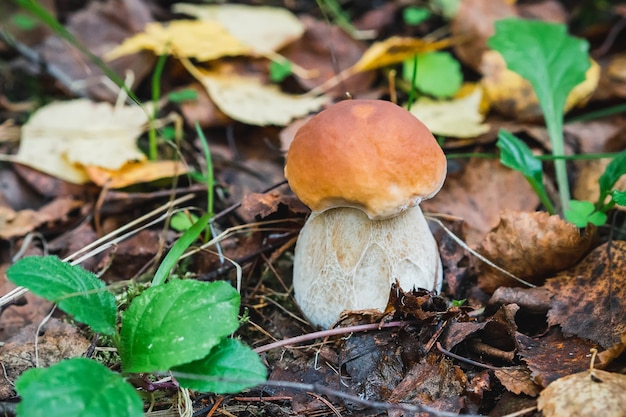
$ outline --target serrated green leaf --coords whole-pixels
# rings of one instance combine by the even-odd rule
[[[626,151],[622,151],[622,152],[613,158],[612,160],[607,166],[603,174],[599,177],[600,190],[600,194],[604,196],[611,190],[620,177],[626,174]]]
[[[186,376],[177,376],[177,380],[183,387],[204,392],[212,392],[220,394],[229,393],[236,393],[264,382],[267,376],[267,370],[256,353],[236,339],[225,339],[217,346],[203,359],[173,368],[174,376],[178,372]],[[189,376],[196,375],[197,379]]]
[[[411,6],[407,6],[403,11],[403,19],[406,24],[414,26],[418,25],[428,19],[432,15],[429,9],[423,7]]]
[[[60,362],[46,369],[36,368],[27,371],[20,376],[15,383],[15,387],[22,400],[17,406],[17,415],[27,417],[143,417],[143,403],[133,387],[129,384],[118,374],[111,371],[101,364],[85,358],[75,358]]]
[[[595,210],[595,205],[588,201],[571,200],[570,202],[569,209],[565,211],[565,216],[566,220],[581,228],[586,227],[589,222],[597,226],[600,226],[606,223],[607,217],[605,213]]]
[[[543,173],[541,160],[534,156],[528,146],[514,135],[506,130],[501,129],[498,134],[498,140],[496,144],[500,151],[500,160],[502,164],[506,166],[522,173],[538,196],[548,211],[552,213],[554,209],[543,184]]]
[[[134,299],[123,316],[121,333],[120,354],[124,371],[129,372],[146,372],[165,371],[175,366],[203,358],[228,335],[235,331],[239,326],[238,317],[240,298],[236,290],[226,282],[215,282],[209,283],[190,280],[178,280],[150,288]]]
[[[585,80],[585,74],[590,65],[588,54],[589,45],[587,41],[569,36],[565,25],[538,21],[509,18],[495,22],[496,33],[488,41],[488,46],[500,53],[506,61],[508,69],[517,73],[529,81],[538,97],[541,106],[547,120],[557,118],[563,111],[568,94],[577,85]]]
[[[409,59],[403,63],[403,78],[410,83],[413,78],[414,68],[415,61],[417,64],[417,68],[415,82],[415,87],[422,92],[437,97],[449,97],[453,95],[458,91],[462,84],[463,78],[459,62],[448,52],[430,52],[417,55],[417,60]]]
[[[626,191],[613,190],[615,191],[612,192],[612,197],[616,204],[622,206],[626,206]]]
[[[33,256],[24,258],[18,261],[7,270],[7,277],[16,284],[25,287],[35,294],[57,303],[58,307],[78,321],[89,325],[94,331],[110,335],[115,334],[116,312],[116,304],[114,296],[108,291],[104,282],[95,275],[79,266],[73,266],[54,256],[37,257]]]

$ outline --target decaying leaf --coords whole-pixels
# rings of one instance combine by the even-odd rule
[[[173,12],[186,14],[202,20],[216,22],[226,29],[228,33],[237,39],[243,44],[251,48],[254,52],[262,54],[272,51],[276,51],[300,37],[304,31],[304,26],[296,16],[284,8],[265,6],[251,6],[239,4],[199,5],[193,4],[180,3],[173,5]]]
[[[424,123],[434,134],[462,138],[475,137],[488,131],[490,125],[483,123],[484,115],[480,112],[482,93],[482,88],[475,88],[473,92],[466,96],[449,100],[434,100],[427,97],[422,97],[415,102],[411,107],[410,111]]]
[[[517,394],[524,394],[529,396],[536,397],[541,391],[541,387],[533,382],[529,369],[525,367],[505,367],[494,370],[495,375],[505,388],[510,392]]]
[[[463,168],[453,173],[449,174],[442,189],[435,198],[422,202],[421,206],[425,211],[445,213],[460,217],[465,220],[465,228],[466,242],[473,247],[483,240],[484,236],[499,223],[500,215],[503,210],[534,211],[540,201],[521,173],[504,167],[498,160],[474,158],[470,160]]]
[[[388,66],[398,64],[414,56],[415,54],[443,49],[450,46],[452,42],[448,39],[435,42],[430,42],[419,39],[394,36],[383,41],[374,43],[363,55],[357,63],[351,68],[351,72],[363,72]]]
[[[86,183],[90,180],[80,165],[94,165],[113,170],[118,169],[129,161],[140,161],[146,158],[137,146],[135,141],[143,131],[147,120],[146,112],[138,106],[125,106],[117,108],[107,103],[95,103],[85,99],[79,99],[70,101],[52,103],[39,109],[22,128],[22,138],[16,161],[67,181],[80,184]]]
[[[546,417],[593,417],[597,416],[610,417],[623,417],[626,409],[626,375],[618,374],[595,369],[591,371],[586,371],[564,377],[553,382],[540,394],[537,404],[538,409],[542,411]]]
[[[521,120],[533,120],[542,116],[542,112],[535,94],[530,83],[519,75],[507,69],[506,63],[501,55],[495,51],[486,51],[481,62],[481,71],[484,75],[482,82],[486,96],[491,106],[503,115]],[[595,61],[591,60],[591,65],[586,74],[586,80],[575,87],[568,96],[565,107],[566,112],[575,106],[584,104],[595,90],[598,84],[600,75],[600,67]]]
[[[596,248],[579,263],[575,266],[546,281],[543,287],[552,292],[551,308],[548,314],[548,324],[553,325],[560,325],[565,334],[571,334],[597,342],[604,348],[608,348],[621,341],[621,336],[626,330],[626,241],[612,241]]]
[[[113,60],[123,56],[136,53],[143,50],[149,50],[158,55],[167,54],[182,58],[194,58],[201,61],[205,61],[227,56],[245,55],[251,53],[251,49],[229,33],[222,25],[214,21],[179,20],[169,22],[165,24],[157,22],[148,23],[143,32],[125,40],[122,44],[107,53],[104,59]]]
[[[488,234],[478,248],[479,252],[499,266],[511,273],[529,282],[540,285],[545,278],[574,265],[588,252],[593,242],[593,234],[580,235],[578,228],[555,215],[551,216],[545,212],[522,212],[506,210],[501,214],[500,224]],[[519,286],[519,283],[504,275],[483,262],[480,266],[479,285],[485,291],[492,294],[499,286]]]
[[[304,116],[321,108],[330,99],[325,96],[292,95],[284,93],[275,85],[265,85],[256,78],[236,75],[227,75],[198,68],[191,68],[189,62],[186,66],[198,80],[204,85],[215,104],[226,114],[232,118],[244,123],[261,126],[270,125],[286,125],[293,119]]]
[[[168,178],[186,174],[188,170],[187,166],[181,162],[177,161],[146,161],[127,163],[117,170],[110,170],[93,165],[85,167],[86,172],[92,182],[99,186],[110,188],[121,188],[140,183],[148,182],[163,178]]]
[[[241,209],[247,213],[248,217],[252,218],[256,217],[265,218],[279,210],[279,206],[283,205],[288,208],[291,212],[304,214],[310,211],[293,193],[286,194],[276,190],[266,193],[250,193],[245,195],[242,201],[242,205]]]

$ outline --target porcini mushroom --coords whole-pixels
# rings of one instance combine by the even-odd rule
[[[420,202],[433,196],[442,186],[446,172],[446,157],[426,126],[407,110],[390,102],[375,100],[347,100],[333,105],[313,117],[298,130],[288,152],[285,173],[292,190],[312,211],[299,236],[295,250],[293,283],[296,300],[302,311],[312,324],[326,328],[330,327],[344,310],[386,309],[392,284],[396,283],[405,291],[421,288],[440,291],[442,282],[442,267],[437,245],[419,206]]]

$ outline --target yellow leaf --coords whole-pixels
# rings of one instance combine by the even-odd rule
[[[182,162],[176,161],[141,161],[143,162],[128,163],[117,170],[110,170],[96,166],[86,166],[85,168],[88,175],[93,182],[99,186],[111,188],[121,188],[136,184],[148,182],[163,178],[168,178],[173,177],[187,173],[187,168]]]
[[[250,48],[231,35],[222,25],[214,21],[178,20],[166,24],[157,22],[148,23],[143,32],[136,35],[126,40],[120,45],[105,55],[105,59],[112,60],[122,56],[139,52],[143,50],[149,50],[158,55],[167,54],[173,55],[179,58],[193,58],[203,62],[225,56],[245,55],[251,53]]]
[[[451,45],[452,42],[448,39],[434,42],[430,42],[419,39],[394,36],[383,41],[374,43],[363,55],[359,61],[351,68],[351,72],[361,72],[380,68],[400,63],[412,57],[418,53],[433,51],[445,48]]]
[[[252,6],[237,4],[203,5],[180,3],[173,6],[173,12],[190,15],[202,20],[217,22],[221,25],[233,36],[259,54],[276,51],[297,39],[304,33],[304,26],[296,16],[284,8],[265,6]]]
[[[330,99],[326,96],[294,95],[283,93],[277,86],[264,84],[258,79],[254,77],[247,77],[229,74],[222,74],[194,67],[188,62],[182,61],[185,66],[204,86],[215,104],[228,116],[238,121],[252,125],[264,126],[269,125],[286,125],[293,119],[301,117],[318,110]]]
[[[79,99],[70,101],[52,103],[39,109],[22,128],[22,136],[19,150],[16,156],[16,161],[70,182],[81,184],[90,181],[81,166],[94,164],[111,169],[117,169],[129,161],[142,160],[146,156],[136,147],[136,141],[148,119],[144,110],[137,106],[124,106],[116,108],[108,103],[95,103],[85,99]]]
[[[423,122],[434,134],[462,138],[474,137],[489,131],[489,125],[483,123],[484,117],[480,110],[481,106],[482,88],[475,88],[473,92],[466,96],[450,100],[440,101],[434,100],[426,97],[422,97],[412,105],[410,112]]]

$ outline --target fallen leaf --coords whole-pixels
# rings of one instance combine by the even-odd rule
[[[499,224],[485,238],[477,249],[483,255],[497,265],[520,278],[537,285],[541,285],[545,279],[555,273],[566,269],[576,264],[589,251],[594,240],[594,233],[588,233],[582,237],[576,226],[563,220],[557,215],[550,216],[547,212],[522,212],[505,210],[501,215]],[[493,293],[499,286],[520,286],[518,282],[508,277],[484,263],[480,263],[479,285],[486,293]]]
[[[490,105],[500,113],[506,116],[520,120],[532,120],[542,117],[543,114],[536,95],[530,83],[519,75],[507,69],[506,63],[501,55],[495,51],[486,51],[483,55],[480,69],[483,75],[481,82]],[[566,112],[576,106],[584,104],[596,89],[600,76],[600,67],[595,61],[591,60],[591,66],[587,71],[585,80],[572,89],[567,98],[565,108]]]
[[[541,387],[533,382],[529,369],[524,367],[504,367],[494,370],[494,374],[502,384],[508,391],[518,395],[523,394],[533,397],[536,397],[541,391]]]
[[[567,376],[553,382],[541,393],[537,402],[537,407],[547,417],[593,417],[597,416],[610,417],[623,417],[626,409],[626,375],[618,374],[595,369]]]
[[[228,33],[255,52],[261,54],[276,51],[299,38],[304,33],[304,26],[297,17],[284,8],[265,6],[251,6],[239,4],[199,5],[193,4],[179,3],[173,5],[172,12],[186,14],[202,20],[219,23]]]
[[[22,128],[22,138],[16,161],[69,182],[83,184],[90,180],[80,165],[95,165],[109,169],[118,169],[129,161],[142,160],[146,158],[136,145],[137,138],[143,132],[147,117],[143,109],[137,106],[125,106],[117,108],[108,103],[95,103],[85,99],[78,99],[69,101],[52,103],[39,109]]]
[[[560,325],[565,334],[571,334],[597,342],[606,349],[621,341],[621,336],[626,330],[626,241],[615,240],[597,247],[575,266],[546,281],[544,287],[552,293],[551,308],[548,314],[548,324],[553,325]]]
[[[466,96],[449,100],[434,100],[427,97],[420,97],[411,107],[410,112],[422,121],[434,134],[453,137],[463,138],[474,137],[489,131],[489,125],[484,123],[484,115],[480,113],[482,89],[477,87],[472,93]]]
[[[383,41],[372,44],[359,60],[351,69],[351,72],[363,72],[401,63],[419,53],[439,50],[448,47],[453,43],[449,40],[444,40],[433,42],[415,38],[393,36]]]
[[[146,49],[158,55],[168,54],[181,58],[193,58],[203,62],[226,56],[234,56],[250,54],[251,49],[229,33],[222,25],[214,21],[178,20],[166,23],[152,22],[146,25],[143,32],[125,40],[122,44],[105,54],[104,59],[111,61],[123,56],[136,53]]]
[[[473,158],[463,168],[449,174],[441,190],[435,198],[421,202],[424,211],[448,214],[463,218],[465,222],[465,229],[466,243],[473,247],[483,240],[484,236],[500,222],[500,214],[504,209],[523,211],[533,211],[537,208],[539,201],[536,195],[521,173],[502,166],[498,160]]]
[[[91,181],[100,186],[114,189],[119,188],[123,188],[131,185],[153,181],[158,179],[174,177],[188,173],[188,167],[183,163],[179,161],[173,161],[165,160],[163,161],[145,161],[128,163],[116,170],[111,170],[93,165],[85,166],[85,170]]]
[[[293,119],[301,117],[318,110],[330,99],[326,96],[293,95],[282,92],[277,86],[262,84],[257,78],[234,75],[226,75],[198,68],[191,68],[189,63],[185,63],[187,69],[204,85],[213,101],[225,114],[238,121],[249,124],[261,126],[270,125],[286,125]]]
[[[310,211],[296,196],[290,193],[288,194],[275,190],[267,193],[250,193],[245,195],[242,201],[242,205],[241,209],[246,212],[248,218],[252,218],[256,217],[265,218],[278,211],[281,205],[287,207],[291,212],[296,213],[304,214]]]
[[[26,235],[28,233],[49,222],[60,221],[64,220],[68,213],[82,205],[82,203],[66,197],[60,197],[43,206],[37,211],[29,209],[15,211],[8,207],[0,206],[0,239],[9,239]]]

